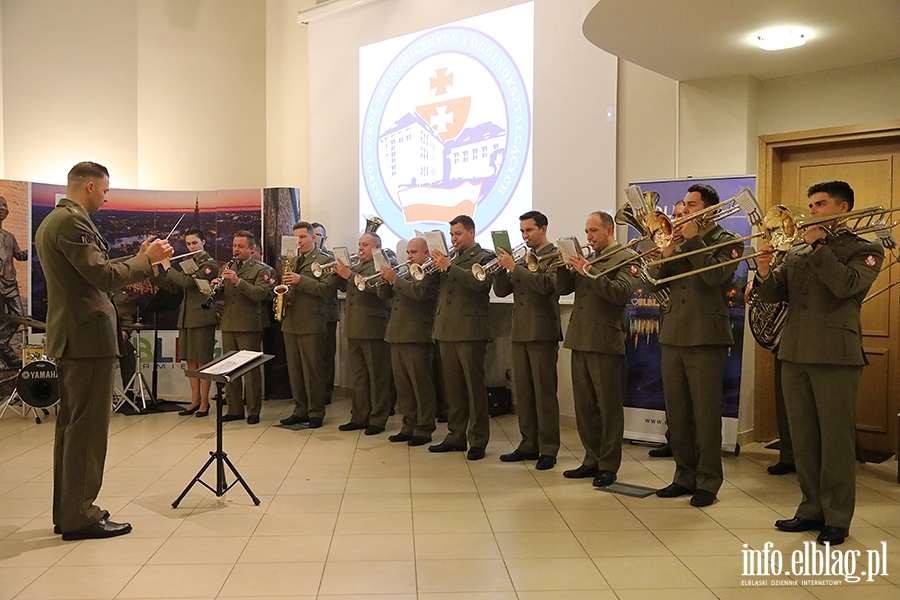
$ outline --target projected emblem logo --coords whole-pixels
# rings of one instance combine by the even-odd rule
[[[532,133],[531,113],[526,86],[513,57],[495,40],[481,31],[466,27],[450,26],[433,30],[413,40],[389,62],[369,100],[362,125],[361,158],[363,185],[376,211],[397,235],[408,238],[423,224],[445,224],[460,213],[474,217],[481,231],[486,230],[510,201],[525,171]]]

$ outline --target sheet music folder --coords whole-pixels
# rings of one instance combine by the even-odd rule
[[[241,377],[248,372],[260,366],[275,356],[260,352],[248,351],[231,351],[206,365],[201,369],[194,371],[189,370],[185,371],[185,376],[213,381],[220,383],[229,383]]]

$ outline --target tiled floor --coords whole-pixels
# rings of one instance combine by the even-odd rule
[[[113,417],[106,476],[100,504],[118,519],[132,522],[134,533],[117,539],[65,542],[52,534],[50,514],[53,417],[41,425],[11,413],[0,419],[0,599],[111,598],[259,598],[435,600],[555,600],[753,598],[900,598],[900,493],[894,460],[858,467],[858,503],[850,540],[838,549],[846,562],[859,549],[855,573],[866,569],[868,551],[886,549],[887,567],[871,582],[848,583],[840,577],[744,577],[743,543],[757,550],[772,542],[789,570],[792,553],[814,539],[813,535],[775,532],[772,521],[791,514],[800,497],[794,476],[772,477],[763,470],[777,455],[757,443],[744,448],[740,457],[724,456],[726,482],[715,505],[702,510],[689,507],[688,499],[635,499],[594,490],[588,481],[565,480],[561,471],[578,466],[581,453],[576,432],[565,428],[558,467],[539,473],[529,464],[501,464],[497,455],[511,450],[518,434],[514,415],[492,420],[492,439],[486,460],[469,463],[462,453],[439,454],[386,441],[399,428],[393,416],[387,433],[374,437],[336,431],[347,420],[349,400],[340,398],[330,408],[324,429],[293,431],[270,426],[290,412],[287,402],[266,402],[260,424],[226,423],[225,449],[262,503],[257,508],[239,486],[220,499],[196,485],[176,510],[170,505],[214,450],[213,420],[165,414]],[[627,446],[619,481],[654,487],[669,483],[674,465],[670,459],[650,459],[644,446]],[[772,588],[814,579],[820,584]]]

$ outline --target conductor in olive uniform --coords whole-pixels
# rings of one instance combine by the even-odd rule
[[[562,338],[556,279],[554,272],[531,272],[522,261],[516,262],[513,256],[500,249],[499,263],[503,268],[494,277],[494,291],[499,298],[514,295],[511,336],[513,385],[521,440],[515,451],[500,456],[500,460],[506,462],[537,460],[536,470],[547,470],[555,465],[560,444],[557,364],[559,344]],[[530,211],[520,216],[520,230],[527,247],[539,257],[555,253],[557,249],[547,239],[548,217],[537,211]]]
[[[323,275],[320,280],[312,274],[312,264],[326,265],[332,258],[316,249],[314,229],[310,223],[301,221],[294,226],[293,231],[298,240],[298,254],[290,260],[290,271],[283,275],[282,284],[290,285],[285,297],[287,304],[281,329],[284,337],[289,375],[294,403],[293,415],[281,420],[282,425],[292,425],[307,423],[314,429],[322,426],[325,413],[327,362],[326,350],[327,342],[326,311],[329,299],[333,293],[331,282],[333,274]]]
[[[263,310],[267,310],[274,295],[273,291],[274,283],[270,267],[251,258],[256,239],[250,231],[240,230],[233,234],[233,254],[237,259],[232,269],[223,269],[218,279],[214,280],[213,285],[220,279],[225,282],[219,293],[224,301],[224,309],[220,325],[224,353],[239,350],[261,351],[262,342]],[[243,420],[246,403],[248,425],[259,423],[262,400],[262,378],[260,369],[254,369],[236,381],[226,384],[226,398],[229,412],[222,417],[223,421]]]
[[[881,246],[864,239],[847,230],[827,231],[824,227],[811,226],[804,231],[803,242],[793,246],[782,263],[771,270],[771,255],[761,257],[754,286],[762,300],[767,302],[788,301],[790,306],[777,354],[782,361],[782,382],[788,421],[794,447],[794,456],[802,497],[793,519],[775,521],[778,529],[792,532],[819,530],[818,542],[839,545],[847,538],[855,506],[855,408],[860,376],[866,361],[863,350],[860,310],[861,304],[881,268],[884,252]],[[843,180],[814,184],[808,190],[811,217],[838,216],[854,209],[853,189]]]
[[[131,524],[108,521],[109,514],[94,504],[102,483],[107,446],[109,418],[118,348],[116,311],[108,295],[111,291],[148,278],[154,273],[152,264],[172,255],[172,247],[164,240],[145,240],[137,256],[115,261],[108,259],[109,246],[88,215],[101,209],[109,189],[109,171],[98,163],[84,162],[74,166],[68,174],[66,195],[40,224],[35,235],[35,246],[47,282],[48,302],[46,341],[48,354],[57,360],[60,400],[55,433],[53,480],[53,523],[64,540],[113,537],[131,532]]]
[[[676,467],[672,484],[656,492],[657,496],[670,498],[692,493],[691,506],[702,507],[713,503],[723,480],[721,456],[721,410],[724,371],[729,346],[734,343],[731,326],[727,295],[738,264],[722,265],[741,256],[743,245],[736,243],[665,263],[649,266],[649,275],[656,280],[706,267],[714,268],[662,285],[669,289],[670,299],[663,312],[660,334],[662,376],[671,446]],[[737,239],[737,235],[706,219],[700,224],[695,218],[680,227],[671,243],[663,249],[662,256],[668,257]],[[719,194],[709,184],[695,184],[690,186],[684,199],[686,216],[719,203]]]
[[[470,216],[460,215],[450,221],[450,234],[455,255],[452,259],[435,250],[431,251],[432,259],[442,272],[433,338],[438,341],[448,409],[448,434],[442,443],[428,447],[433,452],[465,451],[469,447],[468,460],[478,460],[484,457],[490,434],[489,414],[484,363],[490,332],[488,319],[489,297],[493,277],[489,272],[483,282],[476,279],[470,268],[475,264],[483,264],[494,258],[494,253],[483,249],[475,241],[475,224]]]
[[[384,338],[390,344],[392,369],[402,421],[401,432],[389,437],[390,442],[406,442],[411,446],[419,446],[430,442],[436,426],[436,394],[433,376],[434,346],[432,334],[439,284],[439,274],[431,272],[425,275],[423,281],[416,281],[408,275],[399,276],[396,270],[382,266],[381,273],[387,285],[382,286],[379,292],[384,295],[392,292],[393,300],[391,315]],[[417,237],[410,240],[406,246],[408,262],[423,265],[429,256],[425,239]]]
[[[364,429],[366,435],[377,435],[384,431],[391,408],[391,376],[390,349],[384,338],[390,311],[389,301],[380,297],[375,287],[367,287],[361,292],[355,285],[353,274],[365,277],[376,274],[372,252],[381,247],[380,237],[374,233],[363,233],[358,243],[359,264],[353,269],[345,265],[338,265],[332,286],[346,292],[346,316],[344,328],[348,344],[348,360],[353,373],[354,384],[350,422],[338,426],[343,432]]]
[[[585,229],[592,252],[589,258],[593,260],[603,257],[591,266],[580,253],[570,258],[571,270],[560,270],[557,276],[558,290],[561,295],[575,292],[575,299],[563,346],[572,350],[571,368],[577,427],[585,452],[581,467],[563,472],[566,478],[593,478],[593,485],[600,487],[613,484],[621,463],[624,428],[624,396],[626,381],[625,348],[625,308],[638,284],[639,267],[632,261],[634,253],[615,242],[615,225],[611,216],[604,212],[594,212],[588,218]],[[601,272],[616,266],[610,273],[597,277]]]

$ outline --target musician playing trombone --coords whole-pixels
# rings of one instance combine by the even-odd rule
[[[776,521],[775,526],[782,531],[797,532],[820,529],[817,542],[834,546],[843,543],[847,537],[855,506],[855,406],[862,367],[867,364],[862,345],[860,305],[880,271],[884,253],[882,246],[857,236],[852,229],[812,225],[803,232],[803,242],[794,245],[780,264],[772,269],[772,255],[760,256],[754,285],[761,300],[768,302],[788,301],[790,305],[778,350],[778,356],[782,361],[782,382],[788,421],[794,445],[794,457],[802,498],[793,518]],[[854,191],[845,181],[830,181],[807,188],[811,217],[836,216],[854,209]],[[771,245],[760,250],[774,250]]]
[[[499,298],[514,295],[511,336],[513,382],[521,441],[513,452],[501,455],[500,460],[506,462],[536,460],[536,470],[546,470],[555,466],[560,443],[557,364],[559,344],[562,338],[555,272],[532,272],[521,262],[516,262],[513,256],[500,247],[499,263],[503,268],[494,277],[494,291]],[[520,231],[526,246],[539,257],[555,252],[557,248],[547,240],[548,218],[538,211],[530,211],[520,216]]]
[[[582,463],[578,468],[565,471],[563,477],[575,479],[592,478],[594,486],[603,487],[615,482],[621,462],[624,427],[624,395],[626,379],[625,350],[625,306],[629,303],[638,284],[640,268],[637,262],[629,262],[636,253],[620,246],[615,239],[615,222],[608,213],[598,211],[590,214],[584,227],[592,252],[589,259],[597,261],[592,265],[579,253],[569,259],[572,270],[564,269],[557,272],[557,291],[562,295],[575,292],[575,299],[563,346],[572,351],[571,368],[577,427],[585,453]],[[599,274],[613,265],[622,265],[605,275],[595,278],[585,276],[589,269]],[[596,260],[602,254],[605,258]]]
[[[658,280],[678,274],[684,277],[666,284],[670,295],[668,304],[664,307],[659,336],[663,385],[671,447],[676,466],[672,484],[655,492],[660,497],[675,497],[691,493],[691,505],[697,507],[708,506],[715,501],[723,480],[721,456],[721,408],[724,372],[728,349],[734,342],[727,303],[727,294],[738,263],[715,267],[742,255],[742,244],[726,245],[704,252],[702,248],[740,237],[722,228],[715,220],[699,218],[684,222],[662,253],[664,258],[696,250],[702,250],[685,258],[648,267],[650,277]],[[690,185],[684,198],[685,212],[688,216],[720,202],[718,192],[707,183]],[[689,273],[705,267],[714,267],[695,274]]]

